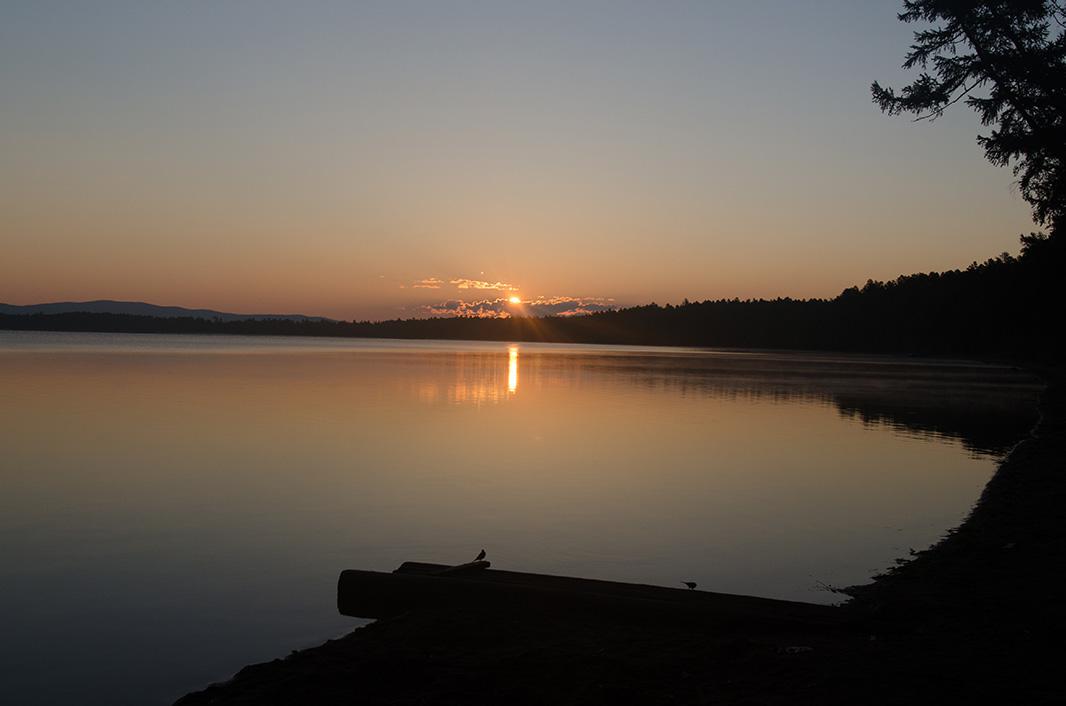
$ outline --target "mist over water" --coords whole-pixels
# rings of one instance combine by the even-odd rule
[[[998,366],[867,356],[562,345],[0,332],[0,579],[5,639],[0,647],[12,703],[160,704],[241,668],[344,633],[359,622],[335,614],[335,579],[342,568],[392,570],[406,559],[459,564],[484,547],[497,568],[673,585],[692,579],[708,590],[821,602],[837,600],[821,586],[861,583],[912,549],[925,548],[966,516],[1002,454],[1032,426],[1038,387],[1033,379]]]

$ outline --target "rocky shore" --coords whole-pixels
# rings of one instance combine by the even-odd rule
[[[838,609],[849,617],[846,630],[747,630],[738,625],[720,631],[605,620],[593,615],[449,613],[417,611],[356,630],[344,638],[267,663],[245,667],[231,680],[181,698],[178,706],[214,704],[858,704],[975,703],[1060,704],[1066,702],[1066,682],[1061,675],[1061,656],[1066,637],[1066,601],[1062,576],[1066,558],[1066,389],[1054,374],[1042,397],[1039,424],[1004,459],[969,518],[937,545],[908,559],[870,584],[842,589],[851,599]]]

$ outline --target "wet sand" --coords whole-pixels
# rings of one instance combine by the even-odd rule
[[[906,560],[895,569],[865,585],[845,589],[851,600],[838,609],[848,616],[848,630],[758,630],[737,626],[714,630],[611,620],[590,613],[578,616],[547,613],[417,612],[378,622],[324,645],[241,670],[232,680],[179,699],[180,706],[208,704],[619,704],[767,704],[1062,703],[1066,697],[1060,657],[1066,628],[1063,570],[1066,562],[1066,395],[1060,374],[1053,374],[1041,401],[1041,417],[1032,433],[1006,456],[969,518],[937,545]]]

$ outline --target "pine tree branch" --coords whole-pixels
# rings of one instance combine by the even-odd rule
[[[943,115],[944,111],[967,96],[971,91],[982,83],[983,79],[978,79],[972,84],[964,89],[958,96],[927,114],[916,117],[911,122],[917,122],[929,119],[934,119]]]

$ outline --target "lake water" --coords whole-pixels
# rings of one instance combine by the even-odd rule
[[[689,579],[710,590],[822,602],[838,599],[823,586],[862,583],[913,548],[926,548],[965,517],[1003,454],[1035,421],[1036,382],[1001,366],[867,356],[628,347],[447,342],[0,332],[0,590],[4,637],[0,646],[3,701],[14,704],[162,704],[239,669],[342,634],[361,622],[335,614],[335,580],[341,568],[391,570],[407,559],[460,564],[484,548],[497,568],[673,585]]]

